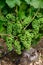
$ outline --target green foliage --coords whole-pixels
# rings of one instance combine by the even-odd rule
[[[26,4],[29,4],[35,8],[43,8],[43,0],[24,0],[28,3]]]
[[[43,0],[23,0],[25,1],[21,0],[0,0],[0,8],[3,8],[5,4],[5,3],[11,8],[15,7],[16,5],[20,6],[22,2],[26,2],[29,6],[29,4],[35,8],[43,8]]]
[[[6,0],[6,4],[7,3],[9,7],[13,8],[16,4],[20,6],[21,3],[20,0]]]
[[[0,0],[0,8],[3,8],[5,5],[5,0]]]
[[[43,0],[2,0],[4,1],[0,0],[0,35],[6,42],[6,46],[7,44],[8,51],[11,51],[13,48],[14,50],[17,54],[21,54],[22,52],[22,50],[27,49],[25,50],[29,50],[32,44],[35,45],[33,44],[37,44],[37,43],[43,35],[43,10],[42,12],[43,9],[43,4]],[[41,10],[37,12],[37,9],[41,8],[42,8],[42,9],[39,9]]]

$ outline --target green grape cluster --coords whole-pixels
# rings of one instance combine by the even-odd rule
[[[43,32],[43,18],[41,18],[39,19],[40,23],[40,28]]]
[[[12,41],[13,43],[12,34],[12,23],[9,21],[7,21],[7,28],[6,32],[8,35],[8,37],[6,37],[6,41],[8,48],[8,50],[12,50]]]
[[[25,49],[29,49],[31,45],[32,37],[31,39],[31,34],[27,31],[25,31],[24,34],[20,34],[19,36],[20,40],[23,45]]]
[[[21,23],[18,21],[17,21],[13,23],[13,35],[16,36],[16,35],[21,33],[22,27]]]
[[[8,48],[9,52],[10,51],[13,49],[12,45],[13,39],[11,35],[10,37],[6,37],[6,44]]]
[[[25,50],[29,50],[32,44],[37,44],[37,43],[39,40],[43,35],[43,13],[42,9],[41,8],[39,12],[38,10],[38,14],[37,12],[37,8],[39,10],[38,8],[40,8],[38,7],[43,8],[43,6],[40,5],[39,7],[40,2],[41,3],[43,3],[41,0],[40,1],[36,0],[37,1],[33,0],[6,0],[2,1],[4,2],[0,1],[0,33],[1,37],[5,39],[8,50],[11,51],[13,48],[14,50],[17,54],[21,54],[22,52],[22,50],[27,49]],[[3,4],[5,6],[2,6]],[[37,13],[37,15],[35,14]],[[2,2],[2,5],[1,4]],[[4,35],[6,36],[3,36]]]
[[[16,40],[14,42],[14,48],[17,54],[21,54],[21,48],[20,41]]]
[[[22,26],[25,27],[26,25],[31,23],[32,17],[29,16],[25,18],[22,23]]]
[[[22,48],[21,48],[23,44],[23,48],[28,49],[30,48],[32,39],[31,35],[28,30],[23,30],[23,27],[24,27],[29,23],[30,25],[30,21],[28,20],[32,18],[30,17],[26,17],[25,21],[22,22],[24,23],[20,23],[20,21],[18,20],[14,20],[16,21],[12,20],[13,15],[8,14],[6,17],[7,17],[7,26],[6,33],[10,36],[6,37],[6,42],[8,49],[8,50],[12,50],[14,46],[14,51],[15,49],[16,53],[21,54],[21,52]],[[27,22],[27,23],[26,24],[26,22]],[[23,24],[24,24],[25,25],[23,25]],[[18,42],[18,40],[19,40],[19,41]],[[13,43],[13,44],[12,45],[12,43]],[[28,21],[29,21],[29,22],[28,22]]]
[[[14,50],[17,54],[21,54],[23,52],[21,51],[25,49],[29,50],[31,46],[32,42],[34,44],[36,44],[39,39],[40,39],[43,34],[43,33],[39,33],[40,29],[41,30],[43,31],[43,18],[39,18],[38,16],[38,19],[34,19],[32,22],[32,17],[29,16],[25,18],[24,19],[21,23],[19,19],[20,18],[14,18],[16,17],[11,14],[8,14],[6,17],[6,34],[9,36],[6,36],[6,44],[8,48],[8,49],[10,52],[13,48]],[[31,23],[32,27],[30,30],[30,28],[26,29],[24,29],[27,25],[31,26],[29,24]]]
[[[39,20],[35,20],[32,22],[32,26],[35,32],[38,33],[39,31],[40,25],[40,21]]]

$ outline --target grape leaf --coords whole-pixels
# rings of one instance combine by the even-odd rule
[[[24,0],[28,3],[26,4],[29,4],[35,8],[43,8],[43,0]]]
[[[6,4],[7,3],[9,7],[13,8],[15,5],[15,0],[6,0]]]
[[[5,5],[5,1],[4,0],[0,0],[0,8],[3,8]]]
[[[11,8],[13,8],[16,4],[19,5],[20,5],[20,0],[6,0],[7,5]]]
[[[40,4],[40,0],[31,0],[30,5],[35,6],[33,7],[38,8]]]
[[[32,0],[24,0],[28,3],[26,4],[30,4],[30,1]]]

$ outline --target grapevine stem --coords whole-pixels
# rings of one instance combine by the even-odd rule
[[[11,36],[8,34],[0,34],[0,36]]]
[[[40,9],[40,7],[36,12],[31,21],[32,22],[34,20],[38,13]],[[25,30],[29,25],[29,24],[23,29]]]
[[[10,37],[12,35],[8,34],[0,34],[0,36],[6,36]],[[17,36],[12,36],[15,37],[17,38]]]

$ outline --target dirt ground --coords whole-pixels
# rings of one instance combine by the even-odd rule
[[[30,63],[26,60],[28,59],[21,59],[24,61],[20,63],[21,57],[23,56],[19,56],[17,55],[13,52],[12,52],[5,56],[1,58],[0,59],[0,65],[43,65],[43,39],[41,39],[39,43],[36,47],[34,47],[37,51],[39,56],[38,60],[35,62],[30,62]]]

